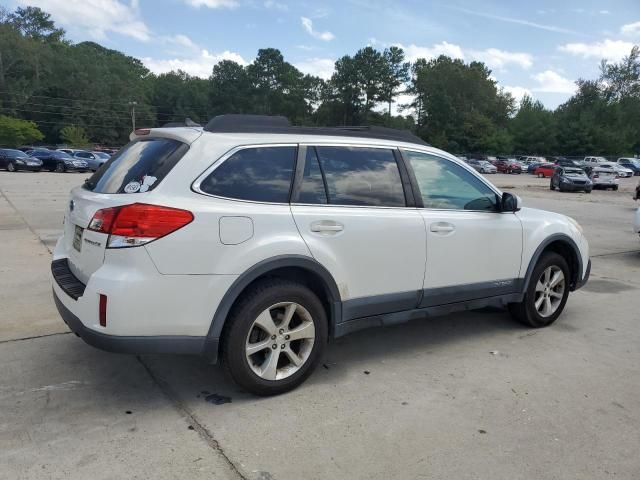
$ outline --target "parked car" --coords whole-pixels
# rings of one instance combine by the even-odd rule
[[[497,160],[494,164],[497,169],[498,173],[505,173],[510,174],[514,173],[518,174],[522,173],[522,165],[514,160]]]
[[[635,216],[634,227],[634,231],[638,234],[640,234],[640,209],[639,207],[636,211]]]
[[[634,175],[640,175],[640,160],[635,158],[623,158],[618,158],[617,163],[620,165],[633,171]]]
[[[87,162],[80,159],[75,159],[66,153],[61,151],[37,149],[26,152],[29,156],[40,159],[42,162],[42,168],[51,171],[61,172],[74,171],[86,172],[89,168]]]
[[[606,163],[609,161],[604,157],[592,156],[588,156],[584,158],[583,163],[582,161],[583,166],[591,166],[593,167],[598,165],[602,163]]]
[[[106,153],[108,152],[98,151],[93,151],[90,153],[92,153],[105,160],[109,160],[111,158],[112,154]]]
[[[470,166],[480,173],[493,174],[497,173],[497,168],[489,162],[485,160],[478,160],[472,159],[467,162]]]
[[[521,207],[518,196],[501,191],[463,162],[407,133],[362,129],[291,127],[283,117],[259,119],[253,116],[215,117],[204,129],[182,128],[147,129],[133,133],[131,143],[84,184],[73,189],[65,214],[64,234],[55,247],[51,271],[55,304],[66,324],[86,342],[103,349],[127,353],[174,353],[203,355],[213,362],[221,356],[226,369],[242,388],[259,395],[279,394],[300,385],[321,361],[328,339],[375,325],[396,324],[432,314],[499,305],[507,306],[513,317],[533,328],[551,325],[563,311],[570,292],[586,284],[590,270],[588,243],[576,221],[560,214]]]
[[[573,160],[562,157],[557,157],[557,158],[554,163],[559,166],[564,167],[578,168],[582,169],[583,165]]]
[[[621,165],[616,162],[608,162],[599,164],[599,167],[604,168],[610,168],[614,170],[620,178],[628,178],[634,175],[634,171]]]
[[[522,157],[518,159],[522,164],[528,165],[532,163],[536,163],[540,164],[545,163],[550,163],[544,158],[546,157],[534,156],[522,156]]]
[[[10,172],[13,172],[21,170],[36,171],[40,171],[42,168],[42,161],[36,158],[32,158],[20,150],[14,149],[0,149],[0,168],[3,168]]]
[[[73,158],[83,160],[87,163],[90,170],[95,171],[103,165],[111,157],[104,158],[96,153],[87,151],[80,150],[73,153]]]
[[[533,162],[529,163],[528,163],[526,167],[526,172],[530,174],[535,174],[536,169],[541,165],[541,163]]]
[[[546,163],[538,166],[534,172],[535,175],[540,178],[552,177],[557,167],[555,164],[550,163]]]
[[[561,192],[570,191],[583,191],[586,193],[591,193],[594,184],[581,168],[569,167],[557,167],[552,176],[550,182],[550,189],[554,191],[557,187]]]
[[[593,184],[593,188],[600,189],[609,189],[618,190],[619,183],[616,172],[611,168],[596,166],[598,167],[593,167],[589,173],[589,176]]]

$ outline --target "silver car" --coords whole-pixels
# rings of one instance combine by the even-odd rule
[[[89,166],[90,170],[95,171],[107,161],[108,159],[103,158],[94,152],[85,151],[81,150],[78,150],[73,153],[73,157],[79,159],[85,160]]]
[[[493,174],[497,173],[497,168],[489,162],[485,160],[474,160],[472,159],[467,162],[472,168],[481,173],[489,174]]]

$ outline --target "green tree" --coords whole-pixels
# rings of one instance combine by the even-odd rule
[[[23,35],[38,40],[52,42],[62,41],[65,33],[63,29],[56,27],[50,15],[38,7],[27,6],[26,8],[18,7],[14,13],[8,15],[7,20]]]
[[[213,115],[232,113],[245,113],[251,110],[250,104],[251,86],[246,69],[241,65],[236,62],[229,60],[223,60],[214,66],[212,73],[209,79],[209,100]]]
[[[68,145],[74,147],[86,147],[90,143],[85,131],[82,127],[74,126],[67,126],[62,128],[60,132],[60,138]]]
[[[538,154],[542,155],[555,153],[556,149],[556,129],[554,117],[552,112],[544,108],[543,104],[539,101],[534,101],[530,96],[526,95],[520,102],[520,108],[509,124],[509,130],[513,138],[513,148],[515,152],[531,154]]]
[[[393,46],[383,51],[383,56],[385,63],[385,67],[382,80],[382,92],[380,96],[380,100],[388,102],[388,116],[391,117],[391,109],[393,101],[401,87],[405,86],[410,79],[410,62],[405,62],[405,55],[403,49]]]
[[[36,125],[32,122],[6,116],[0,114],[0,145],[13,147],[40,141],[45,137],[43,135],[38,129]]]

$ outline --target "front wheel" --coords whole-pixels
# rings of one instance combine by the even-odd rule
[[[550,325],[559,317],[565,307],[569,292],[570,272],[566,260],[560,255],[554,252],[547,252],[541,256],[533,272],[522,302],[509,304],[509,311],[515,319],[531,327],[538,328]]]
[[[227,371],[235,382],[244,389],[257,395],[275,395],[291,390],[301,384],[313,371],[324,354],[328,335],[327,319],[323,305],[315,294],[305,286],[286,280],[273,279],[260,282],[244,294],[232,310],[223,336],[222,359]]]
[[[552,180],[550,182],[550,190],[554,191],[555,189],[555,187]]]
[[[55,171],[59,173],[62,173],[66,171],[66,168],[63,162],[58,162],[56,165]]]

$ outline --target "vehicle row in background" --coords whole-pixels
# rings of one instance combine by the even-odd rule
[[[0,167],[12,172],[22,170],[38,171],[45,170],[60,172],[75,171],[83,172],[90,171],[95,171],[106,162],[109,160],[111,155],[105,152],[63,148],[55,150],[44,148],[23,148],[19,149],[0,149]]]

